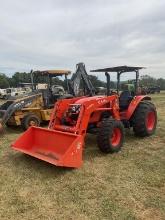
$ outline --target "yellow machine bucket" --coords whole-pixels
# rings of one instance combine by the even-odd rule
[[[84,142],[84,137],[80,135],[73,134],[68,132],[63,132],[55,130],[46,129],[38,127],[30,127],[27,131],[22,134],[12,145],[12,147],[16,150],[32,156],[42,160],[48,162],[57,166],[72,167],[73,167],[77,168],[81,166],[82,162],[82,149]]]

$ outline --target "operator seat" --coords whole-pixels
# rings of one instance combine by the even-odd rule
[[[127,109],[130,103],[133,98],[133,97],[130,91],[126,90],[127,91],[123,91],[120,95],[119,100],[119,105],[121,110],[123,110]]]

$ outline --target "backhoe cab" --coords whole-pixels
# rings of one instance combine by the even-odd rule
[[[123,108],[121,108],[122,101],[120,100],[123,94],[119,94],[119,88],[118,89],[118,93],[111,94],[110,89],[110,75],[108,72],[116,70],[116,68],[109,68],[105,69],[93,70],[92,72],[105,72],[107,79],[107,95],[87,97],[75,97],[71,99],[58,100],[55,105],[51,117],[48,129],[36,127],[31,127],[20,137],[12,144],[13,149],[27,154],[58,166],[73,167],[77,168],[81,166],[83,161],[82,156],[84,145],[84,139],[87,133],[92,133],[97,135],[97,143],[100,150],[105,153],[114,153],[119,151],[123,145],[124,139],[124,126],[128,125],[128,126],[133,128],[135,134],[142,137],[152,135],[156,128],[157,116],[155,106],[150,102],[150,98],[146,96],[134,96],[128,100],[127,98],[128,104]],[[124,67],[118,69],[118,80],[121,73],[124,72],[133,70],[136,68]],[[138,72],[135,73],[138,77]],[[139,68],[135,70],[139,71]]]
[[[55,102],[60,98],[70,98],[74,96],[70,94],[69,95],[68,80],[68,75],[71,74],[71,71],[67,70],[45,70],[43,71],[31,71],[32,90],[34,91],[38,90],[43,93],[42,94],[44,102],[45,107],[49,107],[47,108],[53,107]],[[65,78],[65,85],[66,91],[62,86],[56,85],[55,80],[55,79],[60,76],[60,77],[64,76]],[[39,84],[37,83],[40,82]]]

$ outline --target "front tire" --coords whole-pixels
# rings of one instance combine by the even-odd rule
[[[120,151],[123,144],[124,138],[124,127],[121,121],[116,120],[112,119],[104,119],[101,124],[101,128],[100,126],[99,131],[97,138],[97,141],[99,149],[103,152],[106,153],[112,153]]]
[[[157,113],[155,105],[153,103],[145,101],[144,101],[140,103],[135,111],[134,116],[133,114],[132,122],[133,130],[136,136],[143,137],[152,135],[155,132],[157,123]]]
[[[35,114],[31,113],[30,113],[26,115],[25,115],[22,120],[21,125],[23,129],[23,130],[27,130],[29,127],[34,126],[40,126],[41,121],[39,117]]]

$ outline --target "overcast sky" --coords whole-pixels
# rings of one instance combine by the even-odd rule
[[[10,75],[17,71],[30,71],[30,69],[70,68],[74,72],[76,63],[80,62],[84,62],[88,70],[95,68],[124,65],[144,66],[148,68],[142,72],[157,77],[165,77],[165,0],[85,0],[13,0],[0,0],[0,71]]]

